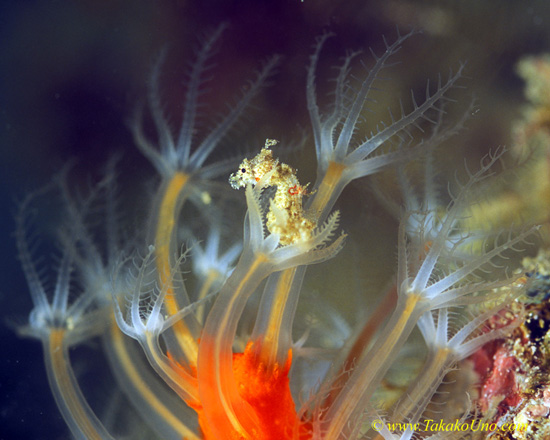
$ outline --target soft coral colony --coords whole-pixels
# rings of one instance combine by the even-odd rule
[[[425,419],[467,420],[471,407],[467,404],[445,412],[433,412],[434,397],[447,372],[486,343],[503,336],[519,323],[511,318],[491,327],[488,323],[521,294],[524,282],[502,265],[504,258],[520,250],[533,229],[492,235],[468,226],[469,209],[478,201],[501,152],[489,157],[456,188],[447,204],[437,190],[432,153],[437,146],[461,129],[463,121],[444,122],[447,95],[461,77],[462,67],[427,88],[423,100],[393,115],[362,139],[358,139],[365,105],[371,101],[381,74],[410,35],[400,35],[377,56],[362,82],[355,84],[350,69],[356,53],[348,55],[336,73],[331,107],[322,112],[317,99],[315,74],[328,34],[319,37],[308,66],[306,91],[317,161],[317,179],[312,186],[299,181],[296,170],[278,159],[278,141],[268,140],[246,159],[213,162],[209,156],[219,146],[269,78],[278,61],[275,57],[264,64],[231,110],[198,142],[196,135],[204,77],[222,27],[204,42],[188,77],[181,129],[174,135],[162,110],[158,82],[160,65],[155,69],[148,99],[156,133],[154,142],[137,115],[132,131],[138,147],[158,171],[161,178],[152,198],[150,218],[126,240],[123,235],[114,181],[114,162],[107,167],[106,177],[85,196],[76,197],[62,175],[50,188],[63,194],[65,219],[58,233],[60,255],[53,284],[36,264],[36,234],[26,232],[36,229],[31,207],[40,194],[34,194],[21,203],[16,232],[18,249],[34,305],[27,325],[20,332],[42,340],[49,383],[59,408],[74,437],[82,439],[113,439],[118,425],[96,415],[81,389],[68,350],[98,337],[118,386],[134,407],[132,414],[150,427],[153,437],[176,439],[294,439],[411,438]],[[388,168],[396,170],[403,192],[394,283],[370,319],[350,325],[340,324],[340,337],[332,337],[330,321],[338,320],[338,311],[319,308],[318,320],[326,322],[327,334],[320,337],[302,323],[298,305],[308,265],[323,263],[330,272],[330,260],[351,240],[338,227],[340,214],[332,208],[348,183]],[[376,396],[416,327],[425,339],[423,365],[402,397],[381,405]],[[224,201],[213,198],[214,180],[228,181],[246,203],[243,241],[231,243],[226,230],[232,216],[222,215]],[[423,191],[417,191],[406,165],[412,161],[424,160]],[[459,438],[464,432],[429,432],[430,438]],[[202,216],[197,229],[186,213]]]

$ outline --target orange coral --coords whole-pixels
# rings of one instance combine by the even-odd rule
[[[292,350],[289,351],[287,360],[284,365],[275,364],[274,368],[268,368],[259,360],[253,347],[254,343],[248,342],[244,353],[233,353],[233,370],[240,397],[249,404],[259,423],[259,432],[255,432],[254,440],[307,440],[311,438],[311,434],[307,427],[307,423],[298,419],[294,402],[291,395],[288,375],[292,360]],[[203,406],[200,402],[187,402],[197,413],[204,440],[219,440],[212,432],[206,419]],[[243,440],[243,436],[237,432],[227,432],[227,440]]]

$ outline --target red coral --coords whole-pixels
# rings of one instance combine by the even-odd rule
[[[475,368],[478,373],[484,370],[487,374],[481,374],[480,393],[480,404],[482,411],[486,414],[496,409],[497,418],[508,411],[508,409],[516,406],[521,402],[521,398],[516,380],[516,375],[520,364],[518,360],[501,341],[494,344],[490,344],[477,352],[472,358],[474,362]],[[490,354],[494,349],[494,353],[491,360]]]

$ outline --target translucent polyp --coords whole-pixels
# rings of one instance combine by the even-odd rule
[[[50,387],[54,395],[57,405],[75,438],[83,440],[113,440],[113,438],[106,430],[90,408],[81,392],[69,361],[68,348],[65,339],[66,331],[62,329],[52,329],[49,338],[44,340],[44,347],[45,361]]]
[[[202,416],[201,425],[209,429],[213,438],[254,438],[260,429],[258,419],[251,407],[240,395],[233,373],[233,355],[232,348],[238,322],[241,317],[247,301],[260,282],[269,274],[269,258],[265,255],[246,252],[241,258],[237,267],[222,289],[207,318],[199,346],[198,371],[199,394]],[[228,437],[226,433],[233,433],[242,437]]]
[[[258,342],[254,348],[257,354],[268,368],[278,363],[284,363],[287,359],[287,355],[292,343],[291,329],[299,294],[301,283],[295,281],[303,279],[303,267],[284,270],[272,275],[268,280],[263,294],[253,334],[251,339]]]
[[[181,280],[175,279],[178,289],[174,284],[171,274],[175,263],[175,257],[177,250],[175,235],[176,230],[175,226],[183,204],[189,192],[188,184],[190,177],[187,173],[177,172],[161,187],[158,195],[157,208],[158,215],[153,218],[154,236],[156,263],[159,281],[160,285],[167,286],[165,305],[168,316],[174,315],[181,307],[189,304],[187,293]],[[195,366],[197,357],[197,347],[195,335],[197,331],[194,324],[190,329],[185,321],[181,320],[175,324],[173,331],[176,336],[177,346],[170,347],[173,354],[182,353],[176,357],[180,359],[184,356],[188,363]]]

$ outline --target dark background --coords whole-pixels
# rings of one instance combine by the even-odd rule
[[[269,137],[295,139],[308,124],[305,102],[305,69],[316,37],[328,30],[336,34],[324,50],[320,70],[334,75],[329,66],[336,65],[347,49],[382,51],[382,34],[393,42],[397,27],[404,33],[413,26],[424,33],[407,41],[400,56],[401,63],[392,69],[398,89],[408,98],[408,89],[422,90],[427,79],[457,68],[460,61],[468,61],[463,87],[478,97],[478,113],[459,140],[462,154],[477,158],[489,148],[510,143],[510,123],[519,116],[523,100],[522,85],[513,68],[521,56],[549,51],[550,9],[547,1],[507,1],[503,0],[421,1],[239,0],[197,1],[91,0],[73,1],[1,0],[0,5],[0,215],[1,238],[0,281],[0,440],[69,438],[69,434],[48,389],[39,342],[17,338],[11,328],[13,323],[25,323],[31,304],[17,259],[13,236],[16,205],[27,193],[45,184],[70,160],[77,160],[73,177],[77,182],[97,179],[101,167],[114,152],[122,152],[121,173],[131,181],[154,173],[135,149],[126,123],[136,105],[144,100],[149,74],[162,48],[168,51],[161,79],[164,104],[175,128],[179,123],[185,77],[200,39],[223,22],[229,23],[214,59],[212,93],[205,102],[215,115],[224,111],[224,103],[232,100],[246,81],[266,58],[276,52],[284,57],[270,88],[263,93],[251,126],[255,129],[236,135],[245,142],[256,142]],[[325,78],[320,72],[320,90]]]

